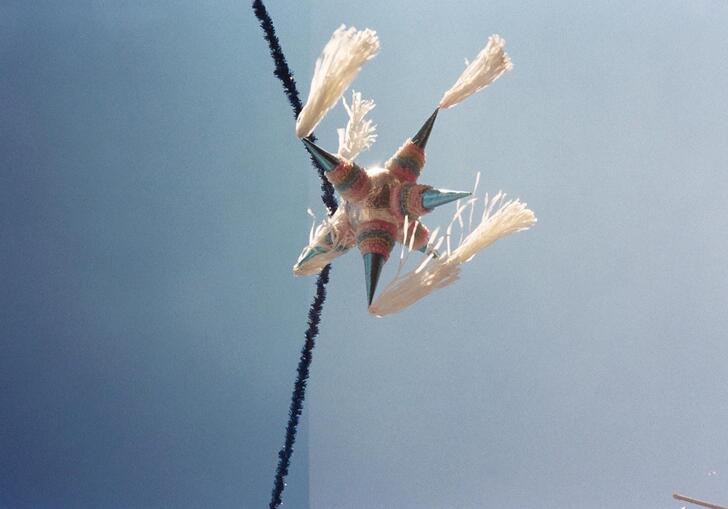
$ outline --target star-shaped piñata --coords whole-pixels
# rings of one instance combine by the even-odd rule
[[[354,92],[351,107],[344,103],[350,118],[346,130],[339,130],[340,146],[337,154],[330,153],[313,143],[309,136],[328,111],[333,107],[359,72],[363,63],[375,56],[379,49],[379,39],[371,29],[360,31],[342,26],[334,33],[317,62],[307,103],[297,118],[296,133],[342,199],[338,210],[314,230],[293,269],[295,275],[317,274],[330,262],[356,245],[363,256],[369,311],[380,315],[397,312],[435,290],[451,284],[459,275],[459,266],[471,260],[477,253],[503,236],[529,228],[536,220],[532,212],[518,200],[505,201],[502,192],[489,200],[486,194],[485,209],[480,224],[465,237],[455,249],[451,251],[450,226],[447,230],[447,252],[440,256],[435,250],[445,237],[436,243],[419,218],[437,207],[467,197],[472,193],[437,189],[417,182],[425,163],[425,148],[439,111],[456,105],[474,93],[486,87],[512,67],[504,48],[505,42],[497,35],[490,37],[486,46],[467,67],[455,84],[444,94],[437,108],[413,137],[407,140],[382,168],[362,168],[353,161],[360,152],[370,147],[376,136],[370,120],[363,120],[366,113],[374,107],[373,101],[362,101],[360,93]],[[382,268],[397,242],[407,243],[409,250],[423,251],[428,256],[418,269],[390,283],[376,302],[372,304]],[[465,207],[470,207],[469,215],[472,222],[475,199],[468,199],[466,205],[458,208],[455,217],[463,227],[462,214]]]
[[[332,229],[321,229],[315,240],[315,246],[307,246],[294,267],[294,273],[302,275],[317,271],[334,258],[346,252],[356,244],[363,256],[368,303],[371,305],[383,265],[387,260],[397,240],[414,238],[413,248],[426,253],[430,231],[418,220],[421,216],[444,204],[469,196],[469,192],[441,190],[417,182],[425,163],[425,148],[439,110],[437,108],[413,138],[409,139],[382,168],[363,169],[355,163],[329,153],[306,138],[302,140],[309,151],[325,170],[326,177],[340,195],[343,201],[331,221]],[[405,217],[408,231],[405,232]]]

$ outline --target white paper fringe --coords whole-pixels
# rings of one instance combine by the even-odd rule
[[[438,289],[451,285],[459,278],[461,265],[470,261],[479,252],[485,249],[497,240],[513,233],[529,229],[537,220],[533,212],[517,199],[504,202],[505,194],[500,192],[492,198],[485,197],[483,214],[479,225],[467,235],[457,248],[451,251],[449,247],[453,224],[457,221],[463,227],[462,214],[469,207],[473,207],[475,200],[470,200],[464,205],[459,205],[448,228],[445,236],[438,239],[434,231],[429,244],[436,249],[447,239],[448,251],[435,260],[431,255],[416,269],[402,276],[398,273],[369,308],[370,313],[381,316],[398,312]]]
[[[352,91],[352,100],[351,107],[347,104],[345,98],[341,98],[349,118],[346,129],[336,129],[339,137],[339,144],[338,155],[343,158],[352,161],[362,152],[369,149],[376,140],[376,127],[370,119],[365,120],[364,118],[368,112],[375,108],[375,104],[373,100],[363,100],[360,92]]]
[[[299,138],[308,136],[338,100],[357,76],[364,62],[376,56],[380,48],[379,40],[375,31],[368,29],[359,31],[354,27],[347,28],[343,24],[333,34],[316,63],[308,99],[296,122],[296,133]]]
[[[471,95],[491,84],[505,72],[512,69],[512,64],[505,50],[505,40],[498,35],[492,35],[489,39],[486,46],[478,55],[475,60],[468,65],[455,84],[443,96],[439,104],[439,108],[449,108],[461,102]]]

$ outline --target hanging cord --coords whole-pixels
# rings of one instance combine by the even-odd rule
[[[308,313],[308,327],[305,333],[305,342],[301,352],[291,402],[284,446],[278,453],[279,458],[269,508],[276,509],[281,505],[283,492],[295,441],[299,419],[302,411],[309,371],[322,311],[326,296],[326,285],[329,280],[330,265],[326,265],[318,277],[316,283],[316,292]],[[302,107],[295,81],[284,56],[271,19],[262,0],[254,0],[252,6],[262,28],[275,64],[274,74],[282,82],[284,90],[294,111],[294,115],[297,119]],[[311,162],[317,169],[321,180],[322,200],[331,216],[338,207],[333,188],[324,175],[324,170],[312,156]],[[312,133],[309,137],[314,142],[315,138]]]
[[[275,66],[274,75],[279,78],[294,112],[294,118],[298,117],[302,109],[302,104],[297,89],[295,80],[283,53],[271,19],[262,0],[255,0],[252,5],[254,11],[264,32],[264,37],[268,43]],[[338,206],[334,193],[333,187],[324,176],[324,168],[310,155],[311,163],[317,170],[321,180],[322,200],[330,215],[334,213]],[[307,137],[315,143],[316,138],[313,133]]]
[[[326,296],[326,291],[325,287],[329,279],[330,265],[327,265],[318,276],[316,284],[316,293],[308,313],[308,328],[305,334],[306,339],[301,353],[289,411],[289,419],[286,430],[285,446],[278,453],[279,459],[269,509],[277,509],[282,501],[282,493],[285,487],[285,477],[287,476],[298,424],[302,409],[312,356],[323,306]]]

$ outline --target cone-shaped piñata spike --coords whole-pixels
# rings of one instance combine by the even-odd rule
[[[295,265],[294,270],[300,267],[318,255],[325,252],[323,249],[317,247],[313,248],[309,247],[305,247],[304,251]]]
[[[357,243],[364,260],[368,302],[371,304],[376,287],[381,271],[381,267],[387,260],[394,246],[397,230],[397,225],[390,222],[376,219],[362,222],[357,229]]]
[[[426,121],[417,133],[412,139],[412,143],[424,150],[434,125],[439,109],[438,107],[433,113]]]
[[[307,149],[316,160],[324,169],[326,178],[334,187],[339,194],[346,200],[352,203],[358,202],[366,197],[371,188],[371,183],[367,172],[357,165],[349,161],[340,158],[322,149],[305,137],[302,139]]]
[[[323,149],[318,146],[307,138],[302,138],[302,141],[309,152],[323,168],[325,172],[329,172],[336,168],[340,163],[339,158]]]
[[[381,275],[381,270],[385,262],[385,257],[381,254],[370,252],[363,255],[364,264],[368,305],[371,305],[376,290],[377,284]]]
[[[466,192],[432,189],[428,189],[423,192],[422,197],[422,207],[426,209],[431,210],[437,207],[451,202],[471,195],[471,192]]]

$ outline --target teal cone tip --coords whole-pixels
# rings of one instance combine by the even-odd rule
[[[365,253],[363,256],[365,271],[366,287],[367,293],[368,305],[371,306],[378,282],[381,275],[381,271],[385,261],[384,256],[377,253]]]
[[[446,204],[471,195],[473,193],[467,192],[444,190],[439,190],[432,188],[434,189],[429,189],[423,192],[422,197],[422,204],[423,208],[430,210],[442,205]]]
[[[315,249],[309,248],[307,247],[304,255],[300,257],[299,261],[295,265],[296,268],[300,267],[307,262],[316,256],[322,253],[323,251]]]
[[[339,163],[339,158],[323,149],[318,146],[307,138],[302,138],[302,141],[308,151],[322,167],[327,172],[332,171]]]
[[[416,135],[412,138],[412,142],[419,147],[424,150],[434,125],[439,109],[438,107],[433,113],[425,122]]]

